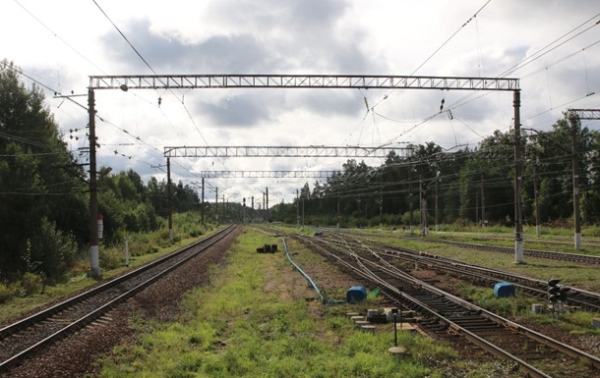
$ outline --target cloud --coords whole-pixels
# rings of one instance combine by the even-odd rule
[[[422,65],[417,75],[496,77],[572,30],[582,31],[595,23],[600,9],[597,0],[579,0],[576,5],[563,1],[504,1],[422,2],[327,0],[220,0],[195,2],[171,0],[168,7],[154,2],[103,0],[102,7],[157,74],[325,74],[406,75]],[[278,89],[219,89],[189,91],[163,90],[120,93],[96,91],[97,113],[117,126],[99,125],[100,163],[132,165],[145,174],[165,174],[148,166],[164,163],[160,151],[167,145],[241,145],[372,144],[409,141],[418,144],[431,141],[451,147],[456,143],[477,141],[497,129],[506,130],[513,122],[512,94],[500,91],[484,95],[458,91]],[[32,2],[25,5],[50,31],[43,27],[18,5],[8,3],[0,23],[6,35],[19,35],[6,41],[4,54],[30,74],[65,93],[84,93],[89,74],[153,74],[96,6],[77,4],[77,20],[44,2]],[[567,107],[587,108],[598,107],[598,94],[582,98],[588,91],[600,93],[598,54],[600,45],[586,47],[597,41],[597,25],[509,76],[521,79],[521,121],[525,127],[549,128]],[[88,113],[68,101],[49,100],[63,131],[73,127],[85,131]],[[263,160],[213,159],[217,169],[316,165],[314,160],[279,159]],[[146,157],[128,160],[103,147],[124,141],[136,143],[135,147],[118,147],[119,151],[128,155],[149,150]],[[172,174],[196,180],[186,169],[174,165]],[[440,100],[445,99],[445,110],[452,108],[454,120],[439,112]],[[366,114],[364,96],[381,116]],[[121,128],[141,137],[142,143],[122,133]],[[240,180],[235,186],[256,186],[255,181]],[[336,168],[342,165],[323,159],[317,163]],[[69,145],[76,149],[85,144],[83,138]],[[157,97],[162,97],[162,106],[157,108]],[[486,3],[475,19],[471,16]],[[432,115],[437,117],[416,127]]]
[[[198,106],[200,112],[209,117],[212,122],[219,126],[241,127],[246,126],[257,125],[263,122],[269,121],[271,118],[268,107],[261,99],[262,98],[251,93],[243,94],[225,98],[220,100],[216,104],[208,103],[199,103]]]
[[[137,20],[129,24],[125,34],[139,53],[158,74],[208,73],[246,73],[269,63],[268,54],[264,47],[250,35],[232,36],[213,36],[200,43],[192,44],[186,44],[180,40],[163,35],[154,34],[150,30],[150,22],[146,20]],[[126,45],[121,36],[115,33],[107,33],[102,38],[103,44],[108,53],[113,55],[115,60],[122,63],[125,68],[139,72],[148,72],[148,68],[142,60],[138,57],[130,46]]]
[[[264,1],[254,4],[225,1],[211,3],[206,14],[199,17],[199,25],[209,22],[213,34],[193,39],[173,32],[156,30],[148,19],[131,20],[122,31],[139,53],[157,73],[286,73],[302,71],[302,73],[342,73],[347,74],[385,71],[385,65],[368,54],[360,47],[366,44],[366,32],[349,26],[345,22],[344,16],[349,6],[348,2],[339,0],[318,0],[285,2]],[[148,73],[148,68],[118,32],[113,30],[103,35],[101,39],[103,48],[125,69]]]

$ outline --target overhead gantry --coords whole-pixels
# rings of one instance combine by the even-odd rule
[[[513,92],[514,130],[515,143],[514,152],[515,167],[514,172],[515,224],[515,262],[519,263],[523,262],[523,241],[522,220],[520,200],[522,163],[521,158],[520,115],[520,95],[519,80],[515,78],[498,78],[435,76],[359,75],[276,75],[269,74],[259,75],[249,74],[199,75],[114,75],[90,76],[88,86],[90,158],[90,252],[91,266],[90,275],[100,276],[98,249],[96,159],[95,104],[94,90],[119,90],[126,91],[136,89],[206,89],[229,88],[274,88],[369,89],[412,89],[435,90],[488,91],[498,91]]]

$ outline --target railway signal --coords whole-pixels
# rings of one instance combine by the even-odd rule
[[[548,290],[547,288],[548,295],[548,299],[550,303],[550,308],[552,312],[556,315],[560,316],[565,309],[563,305],[567,299],[567,293],[569,292],[570,288],[559,285],[560,279],[553,278],[548,281]]]
[[[548,280],[548,298],[551,303],[555,303],[558,301],[565,302],[567,299],[567,295],[570,290],[570,288],[560,285],[559,284],[560,280],[555,278],[551,278],[553,279]]]
[[[551,278],[553,279],[548,280],[548,290],[547,288],[548,295],[548,299],[551,303],[555,303],[559,300],[559,296],[561,287],[559,284],[560,280],[555,278]]]
[[[570,289],[570,288],[562,286],[559,289],[558,298],[561,302],[565,302],[567,299],[567,294]]]

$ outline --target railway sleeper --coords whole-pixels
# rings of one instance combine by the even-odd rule
[[[464,323],[469,324],[498,324],[492,322],[487,319],[479,317],[480,318],[457,318],[445,317],[455,323],[460,324]]]
[[[503,330],[504,328],[497,324],[493,323],[489,323],[487,324],[462,324],[461,326],[467,330],[473,332],[483,331],[496,330]]]

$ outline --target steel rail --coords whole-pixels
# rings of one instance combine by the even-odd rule
[[[564,354],[568,355],[574,358],[583,358],[589,361],[595,368],[600,369],[600,358],[594,356],[548,337],[540,333],[518,324],[487,310],[435,287],[425,282],[409,276],[418,284],[420,288],[424,288],[429,292],[439,295],[455,303],[464,307],[478,312],[487,318],[510,329],[516,330],[530,338],[546,345],[548,345]],[[407,277],[406,273],[401,276]]]
[[[71,307],[95,295],[132,278],[172,258],[214,238],[218,237],[224,233],[230,231],[232,226],[231,226],[216,233],[173,252],[165,256],[151,262],[134,270],[100,285],[57,304],[47,309],[41,311],[24,319],[18,321],[0,329],[0,341],[12,334],[50,317],[57,313],[64,311],[66,308]]]
[[[350,269],[355,273],[367,279],[377,285],[382,286],[387,290],[415,304],[420,308],[450,326],[466,339],[472,343],[489,352],[494,356],[516,362],[526,372],[532,377],[545,378],[552,378],[552,377],[517,357],[464,328],[441,314],[437,311],[418,299],[394,287],[382,279],[372,277],[377,277],[373,272],[369,270],[370,274],[356,268],[345,261],[341,258],[314,243],[307,238],[301,237],[322,251],[326,252],[327,255],[335,258],[345,266]],[[401,279],[409,284],[420,286],[419,280],[409,276],[407,277],[403,274]],[[390,295],[396,302],[399,298],[394,298]],[[422,285],[426,283],[421,281]],[[380,265],[376,267],[382,268]]]
[[[416,287],[437,296],[442,297],[464,308],[477,312],[486,318],[508,329],[515,331],[529,338],[545,345],[549,346],[563,354],[568,355],[574,358],[581,358],[586,360],[596,369],[600,368],[600,359],[587,353],[557,341],[533,330],[527,328],[484,309],[415,278],[403,272],[395,277],[414,287]],[[486,345],[490,343],[485,340],[480,338],[449,319],[445,318],[442,321],[452,324],[452,328],[459,331],[470,338],[475,337],[476,344],[482,342]],[[433,314],[438,318],[442,315],[417,299],[417,303],[424,306]],[[533,374],[537,371],[536,376],[543,377],[545,373],[539,371],[527,363],[533,370],[529,373]],[[386,268],[372,262],[368,263],[373,265],[379,270],[386,270]],[[395,288],[390,288],[388,284],[387,288],[400,295],[400,291]],[[504,356],[504,351],[500,352],[497,351],[493,353],[500,353]],[[402,297],[406,297],[407,293],[401,293]],[[518,362],[518,358],[509,358]]]
[[[28,318],[2,329],[4,336],[14,333],[16,329],[21,330],[46,319],[56,313],[60,306],[72,306],[80,303],[83,297],[87,298],[101,292],[114,285],[114,282],[121,282],[132,278],[149,269],[148,266],[154,267],[185,252],[196,248],[203,243],[209,243],[183,259],[161,271],[133,288],[97,308],[49,336],[5,360],[0,362],[0,372],[5,371],[16,365],[31,354],[46,346],[79,330],[91,323],[116,306],[137,293],[168,273],[184,264],[228,235],[235,230],[236,225],[232,225],[219,232],[185,247],[116,279],[89,291],[36,314]]]
[[[378,248],[384,249],[383,254],[393,257],[404,259],[408,261],[428,263],[434,267],[465,276],[469,276],[484,279],[490,282],[499,282],[510,281],[514,286],[518,287],[534,296],[542,298],[547,296],[547,281],[473,264],[466,263],[462,261],[404,247],[398,246],[382,245],[372,240],[367,240]],[[569,286],[570,291],[566,303],[575,306],[592,311],[600,311],[600,294],[575,287]],[[353,238],[362,246],[365,246],[361,240],[352,235],[344,234],[345,236]]]
[[[588,264],[595,264],[600,265],[600,256],[556,251],[549,251],[534,249],[524,249],[524,253],[526,256],[573,262]],[[460,242],[441,239],[429,236],[418,240],[426,243],[428,242],[455,245],[463,248],[497,252],[506,253],[514,253],[514,248],[490,245],[471,243]],[[379,235],[361,233],[353,233],[353,235],[360,235],[368,237],[375,237]],[[349,235],[349,233],[341,231],[338,229],[331,229],[328,231],[342,233]],[[399,236],[411,240],[417,239],[413,236]]]
[[[548,251],[533,249],[524,249],[524,253],[526,256],[551,259],[556,260],[575,262],[586,264],[593,264],[600,265],[600,256],[552,251]],[[458,246],[463,248],[497,252],[506,253],[514,253],[514,249],[509,247],[495,246],[479,244],[459,242],[439,239],[431,238],[428,237],[424,242],[439,243],[448,244]]]

